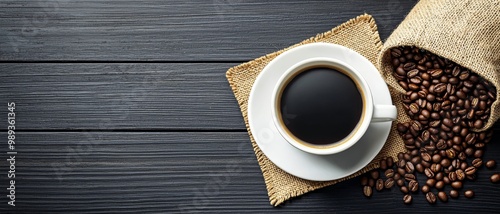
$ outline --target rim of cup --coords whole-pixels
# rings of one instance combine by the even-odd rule
[[[296,63],[288,68],[280,77],[273,91],[272,98],[272,104],[271,112],[274,124],[281,136],[289,143],[300,150],[310,153],[320,155],[328,155],[338,153],[348,149],[357,143],[365,133],[371,121],[373,113],[374,105],[371,91],[367,82],[357,70],[345,63],[336,59],[325,57],[314,57]],[[332,68],[339,71],[353,79],[363,99],[363,109],[361,117],[353,131],[342,140],[325,145],[317,145],[305,142],[294,136],[286,127],[281,118],[280,104],[281,100],[281,95],[286,85],[297,75],[305,71],[316,67],[323,67]]]

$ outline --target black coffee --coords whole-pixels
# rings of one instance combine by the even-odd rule
[[[335,69],[323,67],[319,67],[306,70],[294,77],[285,87],[282,94],[280,102],[280,110],[284,124],[293,135],[301,140],[311,144],[320,145],[330,144],[341,140],[348,136],[360,121],[363,109],[363,101],[362,96],[355,83],[350,77]]]

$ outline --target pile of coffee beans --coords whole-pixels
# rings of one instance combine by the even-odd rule
[[[429,203],[433,204],[438,201],[447,202],[449,198],[458,198],[461,191],[466,198],[474,197],[474,190],[464,190],[464,182],[476,180],[477,171],[484,165],[489,169],[495,168],[496,164],[494,160],[489,160],[483,164],[483,156],[485,147],[492,137],[492,130],[481,132],[473,131],[484,127],[491,113],[491,106],[496,98],[496,90],[493,85],[468,69],[432,53],[415,47],[400,47],[391,49],[392,63],[394,69],[393,76],[397,79],[399,84],[406,92],[402,98],[404,108],[411,121],[397,124],[397,129],[404,142],[407,152],[397,154],[397,163],[391,157],[384,159],[380,162],[380,169],[372,171],[361,178],[364,196],[371,197],[374,186],[377,191],[397,186],[404,195],[403,200],[405,204],[411,203],[413,199],[412,195],[421,192]],[[490,177],[491,182],[500,183],[500,176],[497,172]],[[425,177],[425,182],[418,182],[417,175]]]

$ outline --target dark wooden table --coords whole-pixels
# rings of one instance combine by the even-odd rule
[[[469,200],[464,198],[431,206],[424,201],[422,193],[417,195],[412,205],[403,205],[401,192],[395,190],[377,193],[369,200],[362,196],[359,180],[355,179],[296,198],[277,208],[270,206],[262,175],[252,150],[239,109],[225,77],[228,68],[268,53],[278,50],[327,30],[365,12],[375,16],[382,40],[386,39],[416,2],[412,0],[372,1],[351,0],[345,1],[285,1],[201,0],[194,1],[124,0],[94,0],[80,1],[58,0],[17,0],[0,2],[0,110],[2,116],[0,155],[0,213],[26,212],[89,213],[213,212],[220,213],[301,212],[346,213],[375,211],[379,213],[420,212],[499,212],[500,187],[487,181],[491,171],[482,170],[477,181],[466,185],[476,191],[476,198]],[[8,181],[7,102],[16,103],[16,208],[7,205]],[[500,135],[487,147],[486,158],[500,161]]]

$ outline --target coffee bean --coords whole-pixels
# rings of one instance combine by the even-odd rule
[[[373,187],[374,187],[375,183],[375,180],[371,178],[369,178],[368,182],[368,186]]]
[[[493,160],[488,160],[485,164],[486,168],[490,169],[494,169],[496,165],[496,162]]]
[[[442,180],[444,177],[444,173],[442,172],[438,172],[437,174],[436,172],[434,179],[436,179],[438,181]]]
[[[392,169],[387,169],[384,174],[385,174],[386,178],[393,178],[394,176],[394,170]]]
[[[427,178],[426,185],[430,187],[434,187],[436,183],[436,180],[432,178],[429,178],[428,180]]]
[[[371,178],[376,179],[380,178],[379,177],[379,172],[377,170],[373,170],[370,172]]]
[[[479,149],[474,152],[474,157],[477,158],[481,158],[482,157],[484,152],[482,151],[484,150],[479,150]]]
[[[459,192],[456,190],[450,190],[450,194],[449,192],[450,197],[455,199],[459,197]]]
[[[408,62],[407,64],[406,62],[403,66],[403,68],[405,71],[409,71],[415,68],[416,68],[416,64],[412,62]]]
[[[442,202],[446,202],[448,201],[448,197],[446,193],[442,191],[441,191],[439,192],[438,193],[438,197]]]
[[[368,196],[368,198],[372,196],[372,187],[368,186],[364,186],[363,189],[363,193],[367,198]]]
[[[440,172],[442,168],[441,168],[442,166],[438,164],[434,163],[435,164],[432,164],[430,168],[432,171],[436,173]]]
[[[383,190],[384,186],[384,181],[381,179],[377,179],[375,187],[376,190],[379,191]]]
[[[423,185],[421,189],[422,193],[424,193],[424,194],[429,192],[430,191],[430,187],[426,185]]]
[[[416,180],[416,179],[415,175],[411,174],[405,174],[404,176],[406,181]]]
[[[455,181],[451,183],[452,188],[458,190],[462,188],[463,186],[462,182],[460,181]]]
[[[436,85],[435,84],[434,91],[436,94],[440,94],[446,91],[446,84],[442,83],[440,83]]]
[[[428,203],[432,204],[436,203],[436,196],[433,194],[435,193],[429,192],[427,193],[426,194],[426,199],[428,202]]]
[[[411,204],[412,200],[412,196],[408,194],[407,194],[403,196],[403,202],[406,204]]]
[[[448,175],[448,179],[452,182],[456,181],[457,180],[457,176],[456,172],[450,172]]]
[[[407,75],[407,78],[413,78],[417,76],[417,74],[418,76],[420,71],[417,69],[413,69],[407,72],[409,73],[405,74]]]
[[[435,188],[439,190],[443,189],[445,185],[444,182],[445,181],[440,180],[442,181],[437,181],[435,185]]]
[[[397,173],[396,174],[395,172],[393,177],[396,181],[397,180],[401,179],[401,175]]]
[[[464,196],[467,198],[473,198],[474,196],[474,192],[471,190],[467,190],[464,192]]]
[[[419,188],[418,182],[415,180],[411,180],[408,185],[409,190],[412,192],[417,192]]]
[[[420,173],[423,173],[424,171],[424,167],[421,163],[417,163],[419,164],[415,165],[415,170]]]
[[[499,183],[500,181],[500,173],[495,173],[497,174],[493,174],[490,178],[490,181],[493,183]]]
[[[432,161],[435,163],[439,163],[440,162],[442,157],[438,154],[434,154],[432,157]]]
[[[477,168],[481,167],[483,162],[482,163],[482,159],[478,158],[474,159],[472,162],[472,167],[473,165],[476,169]]]
[[[361,185],[364,186],[368,185],[368,177],[363,176],[361,179]]]
[[[409,109],[412,113],[417,114],[420,110],[420,108],[417,103],[412,103],[409,107]]]
[[[401,192],[405,194],[409,193],[409,189],[405,186],[401,186],[400,189]]]
[[[405,158],[398,160],[397,165],[397,167],[402,168],[406,167],[406,162]]]
[[[399,179],[395,181],[397,182],[396,183],[399,187],[404,186],[405,183],[403,179]]]
[[[389,189],[393,187],[395,182],[393,178],[388,178],[385,182],[384,184],[385,188]]]
[[[457,169],[456,171],[457,179],[458,180],[462,181],[463,180],[464,180],[466,176],[465,172],[461,169]]]
[[[413,163],[411,162],[407,162],[405,166],[405,169],[407,173],[413,173],[415,168],[414,167]]]
[[[406,170],[402,168],[398,168],[397,171],[399,175],[404,176],[405,176],[406,172]]]
[[[390,52],[392,57],[397,58],[398,58],[402,56],[402,54],[401,50],[397,48],[392,48]]]
[[[476,167],[470,166],[469,167],[468,166],[466,170],[465,168],[465,175],[472,175],[476,173]]]
[[[381,170],[383,170],[387,169],[387,164],[386,159],[383,159],[379,161],[379,166]]]
[[[434,173],[430,168],[426,168],[425,170],[424,168],[424,174],[429,178],[433,178],[435,174]]]

